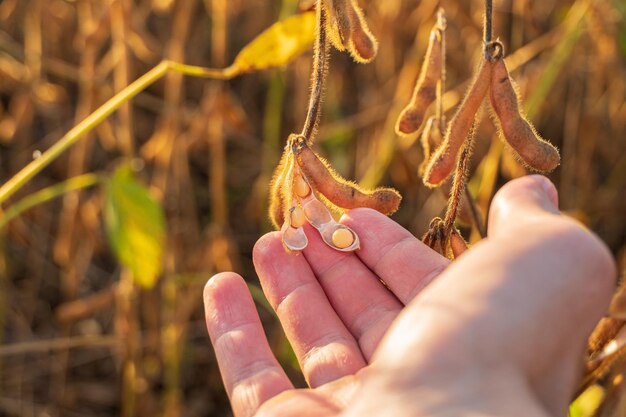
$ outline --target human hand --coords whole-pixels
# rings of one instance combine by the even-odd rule
[[[448,261],[419,242],[397,224],[372,210],[351,210],[342,220],[359,234],[363,248],[355,254],[338,253],[326,247],[314,233],[308,233],[310,244],[301,256],[285,253],[277,233],[265,235],[255,246],[254,261],[266,296],[276,311],[297,356],[311,389],[295,390],[271,352],[244,281],[234,273],[217,274],[204,289],[207,325],[236,416],[261,415],[449,415],[563,415],[582,368],[582,359],[587,336],[606,309],[615,279],[615,265],[603,244],[574,221],[557,213],[555,188],[543,177],[532,176],[510,182],[495,196],[490,215],[489,236],[448,267]]]

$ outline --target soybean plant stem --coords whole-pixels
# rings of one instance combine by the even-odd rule
[[[313,142],[313,137],[321,115],[321,105],[328,65],[329,55],[329,44],[327,40],[326,27],[326,13],[322,5],[322,0],[317,0],[316,6],[317,20],[317,31],[314,51],[310,99],[306,119],[301,135],[305,138],[308,143]]]
[[[466,187],[467,176],[469,167],[469,162],[473,148],[473,139],[474,129],[472,128],[465,146],[462,151],[457,164],[452,187],[444,220],[444,224],[445,236],[448,237],[454,225],[461,202],[462,195]]]
[[[484,42],[487,46],[492,40],[492,0],[485,0],[485,6],[484,29]]]

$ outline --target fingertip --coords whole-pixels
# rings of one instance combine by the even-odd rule
[[[204,287],[203,293],[203,297],[205,302],[209,299],[215,297],[216,294],[220,292],[227,291],[229,287],[236,286],[240,284],[245,285],[245,281],[239,274],[232,272],[222,272],[212,276],[207,282]]]
[[[232,272],[223,272],[215,275],[210,278],[205,285],[203,292],[203,298],[206,318],[212,320],[226,312],[228,312],[233,305],[246,302],[250,297],[247,285],[245,281],[239,274]]]
[[[253,260],[256,264],[257,261],[261,261],[265,259],[273,254],[278,250],[285,250],[282,243],[281,232],[277,231],[267,233],[257,240],[253,248]]]
[[[489,215],[489,230],[490,234],[502,228],[503,225],[514,223],[519,224],[530,217],[534,217],[538,214],[559,214],[558,205],[558,193],[553,183],[544,176],[540,175],[529,175],[512,180],[504,185],[495,195],[491,204]]]

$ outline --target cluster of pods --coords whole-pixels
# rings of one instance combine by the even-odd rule
[[[531,169],[540,172],[550,172],[560,164],[560,157],[557,148],[541,137],[520,110],[520,100],[505,63],[503,46],[498,40],[485,45],[484,54],[472,83],[461,104],[442,135],[445,124],[441,110],[427,121],[422,132],[421,142],[424,149],[425,163],[422,169],[423,180],[427,186],[436,187],[442,184],[454,170],[461,150],[470,142],[476,123],[476,115],[487,94],[499,125],[501,135],[510,146],[518,159]],[[441,100],[445,78],[445,37],[446,21],[442,10],[439,10],[437,22],[432,30],[424,62],[410,102],[401,113],[396,126],[397,134],[406,135],[416,132],[421,126],[428,107],[436,100]],[[439,146],[431,156],[430,149],[431,141]]]
[[[291,134],[271,184],[270,217],[276,228],[280,228],[284,245],[289,251],[302,251],[309,243],[303,228],[307,222],[317,230],[325,243],[334,249],[345,252],[359,249],[359,238],[353,230],[335,220],[333,214],[348,209],[360,207],[368,207],[389,215],[396,211],[400,204],[401,196],[396,190],[383,187],[368,191],[343,178],[312,150],[303,136]]]

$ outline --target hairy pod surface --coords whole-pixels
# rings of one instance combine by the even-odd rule
[[[471,136],[476,115],[486,95],[490,85],[493,62],[486,60],[482,60],[479,68],[470,88],[464,98],[456,113],[453,117],[448,126],[445,137],[443,142],[434,153],[425,171],[423,179],[425,184],[430,187],[435,187],[440,185],[453,171],[459,153],[467,139]]]
[[[457,258],[468,249],[468,244],[455,227],[453,227],[450,233],[449,237],[449,241],[451,252],[455,260]]]
[[[430,105],[434,102],[437,96],[437,82],[444,77],[443,56],[445,52],[444,41],[444,30],[436,26],[430,33],[428,48],[422,66],[411,100],[401,113],[397,121],[395,129],[397,134],[402,135],[407,135],[416,132],[422,124],[426,111]]]
[[[323,5],[329,17],[326,22],[326,26],[329,37],[334,47],[340,51],[347,50],[356,62],[363,63],[367,63],[374,59],[377,54],[378,46],[378,42],[369,29],[361,8],[358,4],[357,0],[324,0]]]
[[[389,188],[378,188],[370,192],[362,190],[355,184],[344,179],[329,166],[327,162],[317,156],[307,145],[303,144],[298,150],[296,156],[300,168],[313,189],[325,196],[328,200],[338,207],[345,209],[361,207],[371,208],[387,215],[391,214],[397,210],[401,200],[401,196],[396,190]]]
[[[495,63],[491,78],[490,101],[500,123],[500,128],[505,139],[520,159],[526,165],[534,170],[541,172],[550,172],[560,164],[560,156],[556,147],[541,137],[520,111],[519,104],[519,98],[514,87],[504,60],[499,58]]]
[[[336,49],[343,52],[348,46],[351,32],[351,28],[349,14],[350,0],[325,0],[322,7],[326,7],[328,19],[326,21],[327,32],[331,42]]]
[[[351,7],[348,8],[350,24],[350,37],[348,45],[349,52],[355,61],[361,63],[367,63],[372,61],[377,54],[378,48],[378,42],[369,29],[363,13],[356,0],[350,0]]]
[[[624,320],[612,317],[604,317],[599,322],[588,339],[587,354],[591,356],[595,355],[601,352],[604,347],[612,340],[613,340],[620,330],[624,325]]]
[[[269,211],[270,219],[275,229],[280,229],[284,221],[285,204],[282,189],[289,166],[294,163],[293,159],[293,155],[289,149],[286,149],[282,156],[278,165],[274,172],[270,185],[270,194]]]
[[[420,137],[420,143],[423,153],[423,160],[418,169],[418,175],[423,176],[426,168],[431,157],[431,149],[439,146],[443,141],[443,136],[439,126],[440,124],[435,116],[431,116],[427,120]]]
[[[609,310],[609,313],[612,317],[624,320],[626,320],[626,286],[623,282],[612,298]]]

